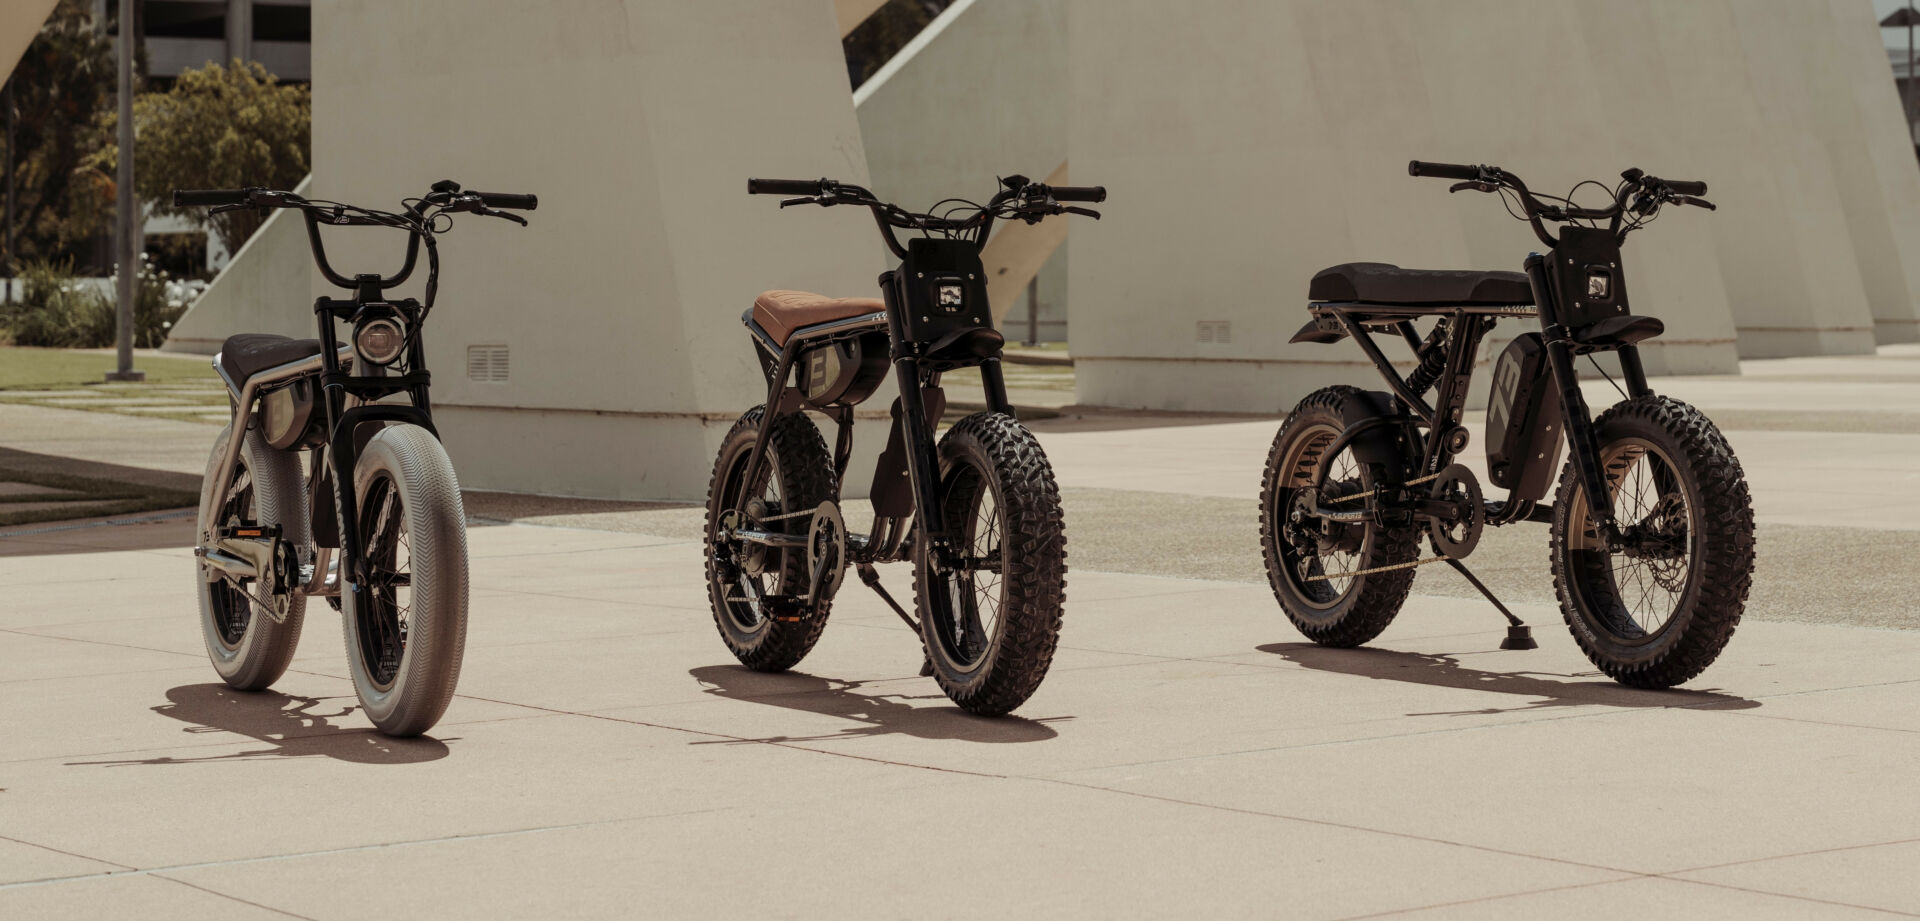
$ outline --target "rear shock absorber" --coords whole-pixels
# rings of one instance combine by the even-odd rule
[[[1418,351],[1419,366],[1407,376],[1408,389],[1416,396],[1423,396],[1437,381],[1444,371],[1446,360],[1445,342],[1451,331],[1451,318],[1444,317],[1439,320]]]

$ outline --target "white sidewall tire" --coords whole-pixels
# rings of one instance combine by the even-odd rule
[[[354,473],[354,488],[362,517],[373,513],[364,506],[371,485],[383,475],[393,480],[409,533],[411,598],[406,646],[393,681],[383,690],[373,681],[361,653],[354,593],[343,583],[341,595],[345,645],[352,682],[365,713],[383,733],[399,736],[419,735],[437,723],[454,696],[463,659],[468,607],[468,565],[463,502],[451,463],[437,438],[417,425],[395,423],[375,433],[360,456]]]
[[[301,633],[306,599],[302,594],[292,597],[284,624],[255,611],[239,643],[228,648],[216,623],[213,592],[224,583],[205,581],[197,564],[195,578],[203,637],[210,661],[224,682],[239,690],[265,689],[283,675],[293,657]],[[299,453],[274,450],[251,427],[237,460],[252,476],[255,515],[260,524],[281,526],[284,539],[293,540],[301,561],[311,560],[311,541]],[[232,431],[230,425],[216,439],[201,489],[199,531],[206,534],[217,524],[223,502],[214,502],[218,468]]]

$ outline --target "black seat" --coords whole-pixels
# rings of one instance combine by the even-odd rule
[[[243,386],[250,377],[264,370],[293,361],[319,355],[322,347],[318,339],[295,339],[273,334],[237,334],[225,340],[218,357],[221,367],[237,386]]]
[[[1534,301],[1527,277],[1522,273],[1506,271],[1467,271],[1404,269],[1390,264],[1374,263],[1348,263],[1323,270],[1313,277],[1308,296],[1314,301],[1430,306],[1488,306],[1531,305]]]

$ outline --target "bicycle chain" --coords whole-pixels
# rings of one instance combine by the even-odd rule
[[[1378,492],[1378,488],[1355,494],[1336,498],[1324,499],[1329,504],[1351,501],[1372,496]],[[1442,473],[1435,473],[1408,481],[1401,486],[1413,486],[1432,481],[1440,477]]]
[[[1361,576],[1416,567],[1432,563],[1450,560],[1447,555],[1439,555],[1432,558],[1405,563],[1329,575],[1310,576],[1302,580],[1306,582],[1323,581]]]
[[[1309,582],[1348,578],[1412,568],[1432,563],[1446,561],[1449,557],[1443,554],[1427,559],[1330,575],[1325,574],[1307,577],[1302,581]],[[1351,501],[1375,495],[1378,488],[1351,495],[1322,500],[1329,504]],[[1415,486],[1438,479],[1444,471],[1407,481],[1403,486]]]

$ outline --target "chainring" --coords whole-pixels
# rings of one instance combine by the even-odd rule
[[[1463,513],[1451,521],[1428,519],[1427,530],[1436,553],[1454,559],[1466,558],[1477,546],[1486,524],[1486,514],[1480,486],[1470,469],[1460,464],[1453,464],[1443,469],[1432,482],[1428,493],[1433,499],[1454,504]]]

